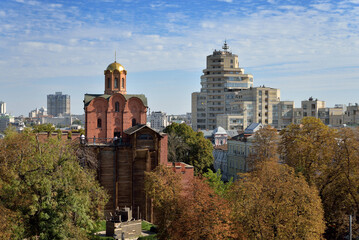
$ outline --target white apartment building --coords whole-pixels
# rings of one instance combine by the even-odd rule
[[[225,42],[222,48],[224,50],[214,50],[212,55],[207,56],[207,60],[206,69],[203,70],[203,74],[201,77],[201,91],[192,93],[192,127],[195,131],[199,129],[205,129],[212,130],[217,127],[217,116],[221,114],[227,114],[231,113],[231,104],[242,89],[247,89],[253,86],[253,76],[250,74],[245,74],[244,69],[239,67],[238,56],[230,52],[227,43]]]
[[[6,103],[2,101],[0,101],[0,114],[5,114],[6,112]]]
[[[160,131],[167,127],[169,125],[168,118],[166,114],[166,113],[159,111],[155,112],[154,110],[149,116],[148,114],[147,120],[150,124],[151,129],[152,128]]]
[[[36,118],[40,117],[47,116],[47,109],[43,107],[42,107],[39,109],[37,108],[29,112],[29,117],[32,118]]]

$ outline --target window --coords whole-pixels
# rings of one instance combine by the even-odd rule
[[[97,123],[97,128],[101,128],[102,124],[102,122],[100,118],[98,118]]]
[[[115,102],[115,112],[119,112],[119,102]]]
[[[114,88],[118,88],[118,78],[115,78],[115,81]]]
[[[135,126],[136,124],[136,119],[132,119],[132,126]]]
[[[151,140],[154,138],[149,134],[142,134],[138,136],[137,139],[142,140]]]
[[[107,84],[108,88],[111,88],[111,79],[109,78],[107,78]]]
[[[122,78],[122,88],[124,88],[124,78]]]

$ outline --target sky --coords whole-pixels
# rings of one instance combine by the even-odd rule
[[[54,0],[50,1],[36,0],[0,0],[0,101],[7,102],[7,111],[15,116],[22,115],[27,116],[31,110],[47,105],[47,95],[60,92],[71,95],[71,113],[82,114],[84,93],[104,93],[104,71],[115,58],[127,69],[127,92],[131,94],[146,94],[150,111],[163,111],[170,115],[191,112],[191,93],[200,90],[200,77],[205,66],[207,56],[221,47],[226,39],[231,52],[238,55],[239,65],[254,76],[254,86],[263,85],[281,89],[281,100],[294,100],[296,107],[300,107],[300,101],[313,97],[326,101],[327,106],[359,102],[359,0],[182,0],[162,1],[140,0]]]

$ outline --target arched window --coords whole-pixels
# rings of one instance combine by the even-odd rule
[[[136,119],[132,119],[132,126],[135,126],[136,124]]]
[[[107,78],[107,84],[108,88],[111,88],[111,79],[109,78]]]
[[[115,112],[119,112],[119,102],[115,102]]]
[[[97,121],[97,128],[101,128],[102,124],[102,122],[100,118],[98,118]]]
[[[122,88],[124,88],[124,78],[122,78]]]
[[[115,78],[114,88],[118,88],[118,78]]]

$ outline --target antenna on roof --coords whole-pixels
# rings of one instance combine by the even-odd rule
[[[222,47],[225,52],[227,52],[227,51],[229,48],[226,42],[226,41],[225,39],[224,43],[223,47]]]

